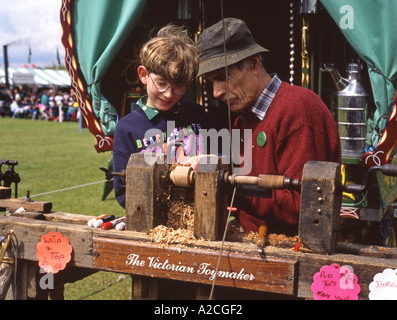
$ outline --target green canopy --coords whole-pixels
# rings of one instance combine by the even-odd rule
[[[375,147],[377,146],[387,122],[396,89],[397,79],[397,25],[396,21],[397,13],[397,0],[321,0],[321,2],[338,26],[352,47],[362,59],[366,62],[371,83],[376,110],[373,117],[368,123],[368,130],[367,143]]]
[[[147,0],[76,0],[71,3],[71,10],[74,22],[72,31],[74,36],[74,51],[78,61],[81,72],[87,84],[87,91],[92,101],[94,113],[99,121],[104,134],[112,136],[116,125],[117,111],[101,93],[101,81],[105,74],[109,66],[119,51],[130,34],[127,30],[132,31],[139,20],[143,9]]]

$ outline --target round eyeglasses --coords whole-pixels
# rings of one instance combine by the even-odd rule
[[[187,90],[187,86],[185,85],[176,84],[172,84],[165,80],[160,79],[158,80],[153,80],[149,72],[149,77],[152,82],[154,90],[158,92],[162,93],[168,90],[168,88],[172,87],[173,93],[176,95],[181,96],[185,94]]]

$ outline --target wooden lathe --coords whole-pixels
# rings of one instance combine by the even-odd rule
[[[11,270],[18,260],[17,284],[12,283],[11,271],[0,274],[3,285],[0,294],[2,300],[10,295],[17,285],[20,299],[38,299],[47,298],[49,292],[40,287],[40,280],[43,275],[39,272],[37,249],[41,236],[50,232],[59,232],[68,239],[73,250],[71,259],[66,268],[55,274],[55,288],[49,293],[53,299],[62,298],[64,283],[77,281],[99,270],[103,270],[129,274],[133,277],[133,299],[167,299],[180,298],[172,288],[182,286],[182,298],[208,299],[211,286],[215,285],[219,292],[215,291],[215,298],[223,298],[221,289],[243,290],[244,297],[260,297],[264,294],[280,294],[284,296],[298,298],[313,298],[311,287],[314,275],[322,266],[334,264],[351,266],[358,278],[361,288],[359,299],[368,299],[369,286],[375,274],[382,272],[386,268],[397,268],[397,249],[337,242],[339,215],[342,191],[340,164],[321,162],[309,162],[305,165],[302,178],[298,180],[274,176],[244,177],[231,174],[219,158],[209,156],[199,164],[195,172],[188,167],[167,164],[164,154],[154,154],[149,157],[142,154],[132,154],[125,171],[126,185],[126,213],[127,227],[125,231],[96,229],[86,226],[91,216],[63,213],[52,211],[50,206],[34,206],[35,201],[30,201],[25,213],[17,213],[9,190],[0,190],[0,207],[8,208],[8,213],[0,217],[0,235],[6,239],[10,231],[18,241],[18,253],[8,250],[1,266],[2,270]],[[278,188],[299,188],[301,193],[301,205],[298,235],[300,246],[288,240],[282,243],[267,242],[259,252],[257,242],[229,237],[223,243],[222,235],[225,228],[230,191],[234,187],[241,188],[241,192],[263,192],[266,197],[266,190]],[[167,200],[177,189],[192,192],[194,200],[194,232],[197,240],[184,244],[158,245],[151,240],[150,231],[159,225],[167,223]],[[385,173],[395,173],[389,166]],[[25,206],[22,200],[18,205]]]

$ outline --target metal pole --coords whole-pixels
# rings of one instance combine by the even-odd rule
[[[7,89],[11,88],[10,87],[9,83],[8,70],[9,63],[8,60],[8,45],[3,45],[4,56],[4,60],[5,76],[5,84]]]

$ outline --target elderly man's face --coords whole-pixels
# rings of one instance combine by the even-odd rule
[[[255,75],[252,68],[248,65],[241,70],[234,66],[229,67],[227,81],[228,79],[229,96],[230,110],[233,112],[240,112],[247,108],[251,107],[255,102],[258,96],[258,79]],[[213,86],[213,94],[214,98],[219,99],[227,104],[228,100],[227,93],[227,89],[225,69],[220,69],[206,74],[206,79],[212,82]]]

